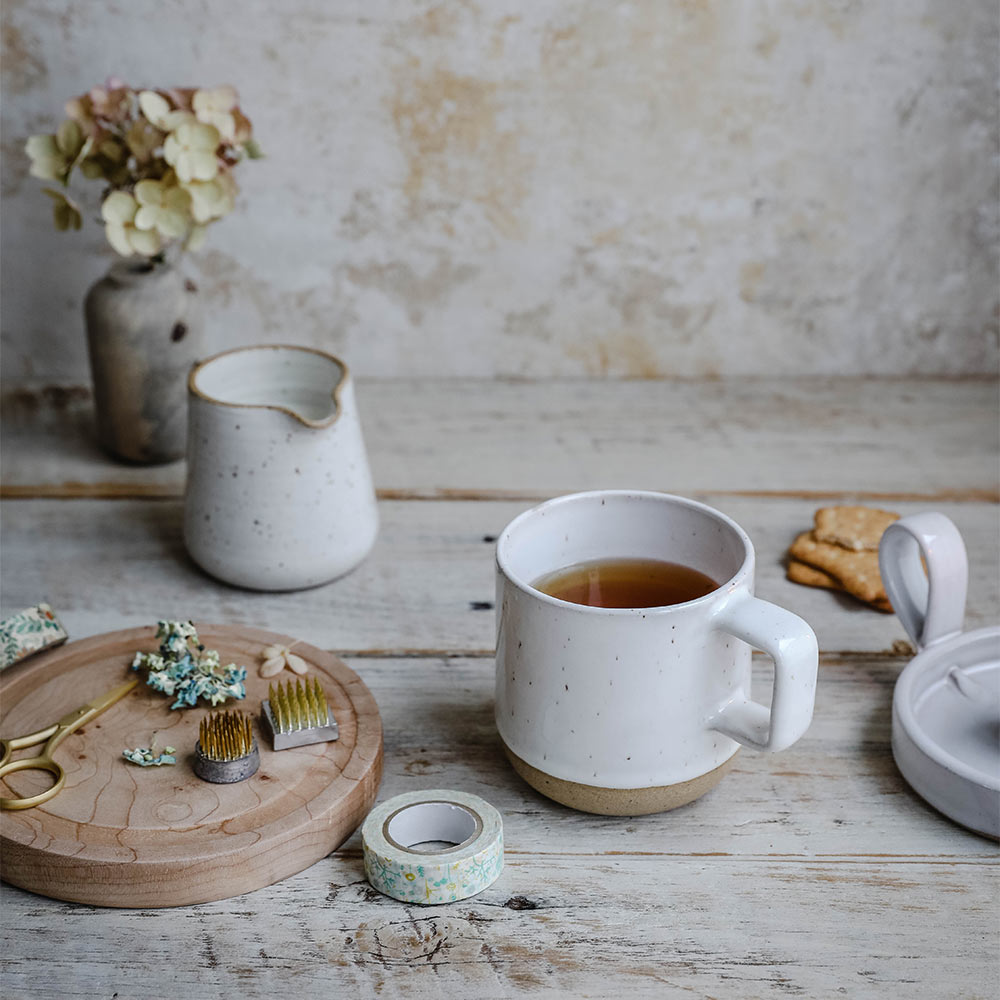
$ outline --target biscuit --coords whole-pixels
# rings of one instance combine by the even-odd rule
[[[831,577],[846,591],[881,610],[892,610],[880,578],[877,551],[851,551],[834,544],[817,541],[811,532],[803,532],[795,540],[789,550],[790,557],[822,571]]]
[[[790,581],[809,586],[841,590],[842,588],[838,581],[827,573],[798,560],[793,558],[788,561],[786,576]]]
[[[792,582],[815,587],[834,590],[844,593],[848,593],[835,578],[823,571],[795,559],[789,559],[787,568],[786,577]],[[893,609],[888,601],[875,600],[869,605],[880,611],[892,613]]]
[[[818,541],[837,545],[853,551],[877,551],[883,533],[888,526],[899,518],[897,513],[861,506],[835,506],[818,509],[815,514],[814,538]]]

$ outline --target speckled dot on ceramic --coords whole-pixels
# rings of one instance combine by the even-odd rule
[[[322,584],[355,568],[373,547],[378,528],[376,501],[349,372],[344,364],[325,352],[298,347],[260,346],[225,352],[194,367],[189,378],[188,476],[185,503],[185,541],[192,558],[211,575],[235,585],[262,590],[293,590]],[[337,474],[348,466],[356,472],[349,480]],[[209,519],[202,515],[209,509],[216,515]]]

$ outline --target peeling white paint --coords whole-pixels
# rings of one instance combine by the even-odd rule
[[[503,374],[964,373],[997,370],[997,6],[991,1],[911,0],[867,4],[797,0],[658,0],[609,5],[596,0],[464,2],[269,0],[215,3],[92,0],[85,9],[66,0],[8,0],[3,11],[3,376],[86,377],[81,298],[110,260],[93,219],[81,234],[50,231],[47,203],[19,148],[28,133],[56,127],[63,100],[114,73],[137,85],[235,83],[269,158],[241,169],[241,207],[218,226],[191,267],[207,297],[211,350],[252,342],[289,342],[333,348],[362,374]]]

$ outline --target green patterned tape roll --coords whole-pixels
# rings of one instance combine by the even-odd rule
[[[365,871],[371,885],[388,896],[410,903],[431,905],[456,901],[475,895],[493,883],[501,873],[503,865],[502,819],[495,808],[477,796],[450,790],[429,790],[404,793],[378,805],[369,814],[361,827]]]

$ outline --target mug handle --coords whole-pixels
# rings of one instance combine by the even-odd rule
[[[962,536],[952,521],[942,513],[930,511],[906,516],[886,528],[879,546],[879,562],[881,578],[892,607],[919,651],[961,632],[965,609],[968,574],[968,560]],[[921,555],[926,566],[926,575],[921,564]]]
[[[716,616],[714,627],[750,644],[768,654],[775,663],[771,709],[745,696],[738,697],[724,706],[710,721],[710,727],[746,746],[760,750],[779,751],[792,745],[806,732],[812,720],[818,665],[818,643],[812,628],[800,617],[778,606],[745,593],[725,605]]]

